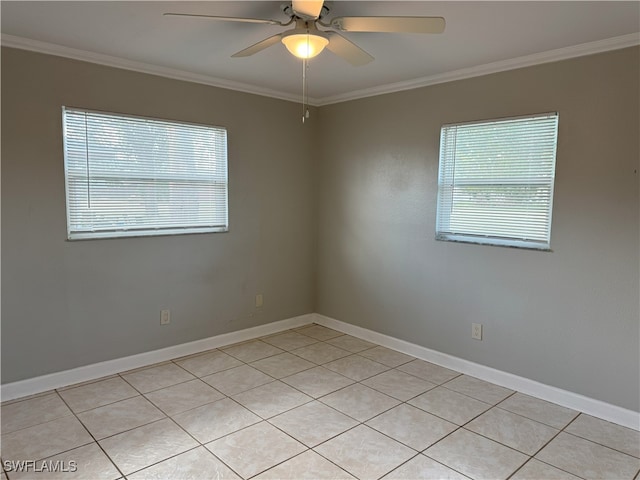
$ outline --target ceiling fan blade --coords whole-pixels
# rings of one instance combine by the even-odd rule
[[[352,32],[378,32],[401,33],[443,33],[445,26],[445,19],[442,17],[403,17],[393,16],[391,17],[339,17],[332,19],[330,26],[338,30]]]
[[[295,14],[303,18],[312,19],[317,19],[321,12],[324,0],[292,0],[292,7]]]
[[[355,66],[359,66],[367,64],[375,59],[365,51],[343,36],[336,32],[326,32],[329,36],[329,43],[326,48],[351,64]]]
[[[255,54],[279,42],[282,38],[282,34],[278,34],[267,38],[255,44],[232,55],[233,58],[244,57],[250,56]]]
[[[176,16],[191,17],[204,18],[221,21],[236,22],[246,23],[263,24],[278,25],[283,26],[283,23],[275,20],[250,18],[230,17],[217,16],[197,14],[177,13],[164,13],[163,16]]]

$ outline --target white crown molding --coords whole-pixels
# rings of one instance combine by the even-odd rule
[[[479,364],[418,345],[322,315],[315,313],[312,322],[380,345],[447,368],[541,399],[633,429],[640,430],[640,413],[582,395],[538,382],[533,380]]]
[[[322,106],[379,95],[392,93],[481,76],[526,67],[600,53],[640,45],[640,32],[577,45],[505,60],[476,66],[407,81],[398,82],[355,91],[333,96],[325,97],[318,99],[318,106]]]
[[[57,56],[148,74],[221,88],[283,100],[295,102],[301,102],[300,95],[291,94],[257,86],[200,74],[193,73],[182,70],[150,64],[108,55],[91,52],[59,45],[6,34],[1,34],[1,46],[25,50]],[[318,99],[309,98],[309,105],[317,106]]]
[[[322,98],[309,98],[308,103],[313,106],[322,106],[379,95],[408,90],[526,67],[640,45],[640,32],[548,51],[472,67],[407,81],[393,83]],[[87,51],[12,35],[2,34],[1,39],[2,46],[26,50],[74,59],[133,71],[222,88],[294,102],[300,102],[300,96],[252,85],[155,65]]]

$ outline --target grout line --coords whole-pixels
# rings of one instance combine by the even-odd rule
[[[527,463],[531,462],[531,459],[535,459],[552,467],[570,474],[575,476],[579,478],[583,478],[573,473],[563,469],[555,465],[546,462],[536,457],[541,451],[545,448],[556,438],[565,431],[565,429],[580,415],[578,415],[568,423],[554,435],[537,450],[530,458],[527,462],[520,467],[521,468]]]
[[[112,401],[108,403],[103,404],[95,406],[85,410],[77,411],[78,412],[74,411],[72,412],[77,415],[86,413],[97,409],[100,408],[114,405],[116,403],[122,402],[122,401],[131,399],[143,395],[136,391],[136,394]]]
[[[640,458],[617,449],[611,446],[605,445],[601,443],[595,441],[575,434],[571,432],[565,431],[563,427],[562,432],[575,438],[583,440],[600,446],[607,449],[612,450],[616,452],[629,457],[636,460],[640,460]]]
[[[426,453],[422,452],[424,453],[420,453],[429,459],[447,468],[452,470],[466,478],[468,478],[472,480],[469,476],[454,468],[441,462],[436,459],[429,456]]]
[[[218,348],[223,352],[233,357],[242,362],[247,364],[275,356],[285,352],[285,351],[268,343],[258,338],[244,342],[227,347],[222,347]],[[279,351],[268,355],[247,361],[237,356],[232,353],[228,352],[231,348],[235,348],[239,346],[254,342],[258,342],[271,347],[278,349]]]
[[[216,403],[228,397],[209,385],[205,382],[201,382],[208,386],[224,397],[211,401],[206,401],[205,403],[176,412],[171,415],[169,414],[158,405],[154,403],[151,399],[147,398],[146,395],[143,395],[145,399],[154,405],[154,407],[161,411],[167,417],[173,418],[173,416],[180,415],[211,404]]]
[[[159,422],[167,418],[196,442],[197,446],[149,465],[137,471],[143,470],[196,449],[202,446],[217,459],[240,476],[237,472],[208,449],[206,445],[256,425],[263,422],[271,426],[305,447],[304,451],[271,466],[263,471],[267,471],[292,459],[308,451],[312,451],[347,473],[352,474],[314,449],[360,426],[366,427],[418,453],[414,456],[392,469],[394,471],[422,454],[426,457],[455,471],[452,467],[428,456],[425,452],[430,448],[461,429],[527,456],[527,460],[508,477],[511,478],[534,458],[541,462],[563,471],[565,470],[536,458],[537,455],[562,433],[570,435],[636,459],[637,457],[579,435],[574,435],[565,430],[579,418],[583,413],[579,413],[561,429],[506,409],[500,406],[503,402],[520,392],[509,389],[511,393],[497,403],[493,404],[447,387],[446,384],[464,375],[461,373],[441,383],[435,382],[404,371],[398,368],[419,359],[412,357],[407,361],[394,366],[390,366],[360,354],[361,353],[381,346],[377,344],[359,351],[353,352],[328,342],[347,335],[341,333],[333,337],[321,340],[299,332],[298,330],[316,326],[333,330],[318,324],[314,323],[306,325],[282,331],[266,337],[261,337],[225,347],[216,348],[188,356],[171,359],[165,362],[111,375],[90,381],[80,383],[75,386],[67,386],[20,399],[14,399],[2,404],[3,406],[55,393],[69,409],[70,413],[49,421],[37,423],[39,425],[72,415],[78,420],[94,441],[83,445],[51,455],[40,460],[46,459],[79,448],[95,443],[125,479],[124,474],[107,453],[79,417],[78,414],[87,412],[104,407],[140,396],[152,405],[166,417],[155,420],[109,436],[101,440]],[[147,398],[147,394],[190,382],[196,379],[220,393],[223,397],[174,414],[179,415],[193,410],[225,399],[229,399],[258,417],[259,421],[204,443],[199,441],[162,409]],[[471,422],[495,408],[507,412],[537,423],[558,430],[555,434],[531,455],[494,439],[466,428]],[[385,414],[401,405],[417,408],[422,411],[435,417],[454,424],[456,428],[451,432],[432,443],[420,451],[391,436],[368,425],[370,421]],[[271,422],[274,418],[313,402],[317,402],[355,421],[355,425],[331,437],[312,447],[308,446]],[[489,408],[460,425],[414,405],[409,404],[408,402],[441,386],[447,390],[486,404]],[[232,397],[269,384],[278,381],[296,391],[307,396],[309,400],[265,418],[238,402]],[[107,380],[118,377],[140,394],[128,397],[78,413],[74,412],[61,395],[60,392]],[[376,393],[391,398],[399,403],[380,412],[370,418],[361,421],[325,403],[322,399],[346,389],[355,385],[359,385],[371,389]],[[254,368],[273,380],[268,382],[227,396],[202,378],[243,366]],[[417,379],[434,385],[426,390],[404,401],[394,397],[374,387],[361,383],[382,374],[393,371],[401,372]],[[322,395],[315,397],[292,385],[288,384],[283,380],[318,367],[323,368],[333,373],[344,377],[353,383]],[[167,364],[172,364],[189,373],[193,378],[146,392],[141,391],[122,376]],[[181,365],[177,361],[209,354],[216,351],[223,353],[240,361],[242,364],[198,376],[191,372]],[[265,359],[284,354],[288,353],[299,359],[309,362],[312,366],[280,378],[276,378],[254,366],[253,364]],[[382,371],[358,380],[355,380],[331,369],[327,365],[356,355],[363,359],[376,363],[386,369]],[[247,362],[222,349],[249,343],[261,342],[281,351]],[[312,361],[298,355],[294,351],[323,344],[343,350],[347,355],[324,363]],[[313,343],[288,349],[279,347],[262,339],[282,335],[287,333],[295,333],[313,339]],[[639,480],[640,471],[635,475],[635,480]],[[484,382],[490,385],[495,385],[490,382]],[[575,473],[567,472],[576,477]]]
[[[17,403],[42,397],[55,393],[56,389],[52,389],[36,393],[22,397],[10,399],[4,401],[0,401],[0,407],[5,407]]]
[[[277,463],[263,470],[259,471],[253,475],[246,477],[247,480],[250,479],[257,477],[259,475],[287,462],[311,450],[311,449],[306,446],[307,445],[302,444],[305,448],[306,449],[299,453],[295,455]],[[302,443],[300,442],[298,441],[298,443]]]
[[[311,448],[318,455],[336,465],[343,470],[354,477],[357,478],[355,474],[342,467],[331,459],[325,456],[320,452],[316,451],[315,449],[324,444],[356,428],[364,424],[356,420],[357,424],[330,438],[318,444]],[[344,415],[347,415],[342,412],[338,412]],[[328,406],[331,408],[333,407]],[[348,417],[351,418],[353,417]]]
[[[612,446],[606,445],[597,441],[580,435],[572,432],[566,431],[565,433],[573,436],[590,442],[615,451],[623,454],[635,459],[640,459],[640,456],[633,455],[620,450]],[[590,416],[582,412],[578,412],[578,414],[562,429],[563,431],[576,421],[580,416],[585,415]],[[604,420],[592,417],[605,422],[610,423],[615,426],[621,428],[627,428]],[[639,447],[640,445],[640,434],[639,432],[638,437]]]
[[[76,383],[76,384],[67,385],[63,387],[57,388],[54,390],[57,391],[62,392],[75,389],[94,384],[100,382],[120,377],[118,373],[114,374],[108,375],[94,379]]]
[[[78,421],[91,437],[93,441],[103,453],[106,457],[116,469],[119,474],[124,478],[124,474],[120,468],[108,454],[92,433],[71,408],[56,389],[56,393],[61,400],[62,400],[72,413],[76,419]]]
[[[166,458],[145,466],[139,469],[129,473],[128,475],[132,475],[141,471],[159,464],[167,460],[169,460],[175,458],[180,455],[187,453],[202,447],[202,446],[203,445],[199,444],[194,447]]]

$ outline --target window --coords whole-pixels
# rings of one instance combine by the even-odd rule
[[[64,142],[68,239],[77,239],[141,236],[228,231],[227,143],[225,128],[67,108],[63,108]]]
[[[554,181],[558,116],[555,112],[539,115],[468,123],[444,125],[441,132],[438,204],[436,227],[436,239],[549,250]]]

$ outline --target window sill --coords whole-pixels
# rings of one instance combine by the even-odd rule
[[[468,235],[450,234],[442,234],[436,234],[435,240],[440,241],[446,241],[450,242],[483,245],[503,247],[552,252],[549,243],[531,241],[515,239],[484,237]]]

